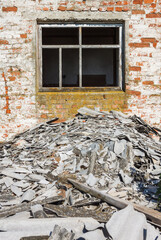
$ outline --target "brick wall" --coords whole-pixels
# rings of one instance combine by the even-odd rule
[[[72,0],[6,0],[0,2],[0,57],[1,61],[0,68],[0,141],[6,140],[18,133],[44,120],[57,116],[63,119],[74,116],[78,108],[85,105],[92,108],[99,107],[103,110],[109,110],[113,109],[136,114],[140,116],[149,123],[153,125],[161,126],[161,41],[161,4],[160,0],[141,0],[125,1],[107,0],[103,1],[93,0],[80,1]],[[36,22],[37,18],[43,20],[48,19],[52,20],[57,19],[66,20],[79,19],[96,20],[101,19],[105,20],[112,19],[124,20],[126,25],[126,92],[93,92],[85,93],[81,92],[73,93],[39,93],[37,83],[36,56]]]

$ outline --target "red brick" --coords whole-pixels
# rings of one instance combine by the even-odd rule
[[[127,94],[138,96],[142,95],[141,94],[141,92],[139,91],[131,90],[127,90]]]
[[[150,43],[159,42],[154,38],[141,38],[141,41],[144,42]]]
[[[154,42],[153,45],[154,48],[156,48],[157,44],[157,42]]]
[[[142,84],[145,85],[154,85],[154,82],[152,81],[143,81]]]
[[[14,81],[16,78],[12,76],[7,78],[11,79],[10,80],[10,81]]]
[[[59,6],[58,10],[63,11],[65,11],[67,8],[64,6]]]
[[[27,38],[27,34],[20,34],[20,37],[23,38]]]
[[[152,8],[156,8],[156,3],[155,5],[154,3],[149,6]]]
[[[44,6],[43,11],[48,11],[50,9],[46,7],[45,8]]]
[[[138,82],[142,79],[139,77],[135,78],[134,77],[134,81]]]
[[[7,96],[5,97],[7,101],[9,100],[9,96]]]
[[[129,43],[130,48],[131,47],[138,48],[150,47],[150,43]]]
[[[146,14],[146,18],[161,18],[161,13],[148,13],[150,14]]]
[[[129,71],[141,71],[141,67],[137,66],[129,66]]]
[[[132,14],[145,14],[145,11],[143,10],[132,10]]]
[[[133,4],[142,4],[143,2],[143,0],[133,0]]]
[[[114,11],[114,7],[107,7],[107,11]]]
[[[115,7],[115,11],[120,12],[122,12],[123,8],[122,10],[122,7]]]
[[[147,4],[153,3],[153,0],[144,0],[144,3]]]
[[[159,41],[154,38],[141,38],[141,40],[142,42],[146,42],[153,43],[153,47],[156,48],[158,42]]]
[[[117,3],[116,1],[116,5],[122,5],[122,1],[118,1]]]
[[[6,40],[0,39],[0,45],[3,44],[8,44],[10,43]]]
[[[10,114],[11,112],[10,108],[9,110],[8,108],[6,111],[6,114]]]
[[[2,10],[4,12],[17,12],[17,7],[13,6],[14,7],[3,7]]]

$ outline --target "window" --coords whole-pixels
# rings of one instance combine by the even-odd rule
[[[119,89],[123,89],[124,81],[124,51],[123,28],[123,24],[119,23],[111,24],[65,24],[39,24],[39,52],[40,86],[40,90],[55,91],[60,91],[99,89],[107,89],[112,88]]]

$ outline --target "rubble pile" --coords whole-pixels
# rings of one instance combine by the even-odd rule
[[[161,143],[160,138],[161,130],[149,126],[143,120],[136,116],[129,117],[122,113],[114,111],[108,112],[102,112],[89,109],[84,107],[78,110],[78,114],[74,119],[59,123],[55,122],[56,118],[16,136],[12,141],[0,144],[0,189],[1,193],[0,200],[0,218],[8,217],[23,211],[28,212],[28,217],[42,217],[46,218],[51,217],[92,217],[101,222],[106,222],[112,215],[116,211],[115,207],[109,205],[98,198],[94,197],[75,188],[69,183],[68,179],[73,179],[85,184],[92,188],[99,189],[100,192],[145,206],[155,208],[157,198],[156,194],[157,186],[161,172]]]

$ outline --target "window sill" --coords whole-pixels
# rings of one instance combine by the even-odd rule
[[[68,92],[72,93],[77,92],[94,92],[98,93],[103,92],[109,92],[113,91],[120,92],[118,91],[125,92],[119,87],[86,87],[78,88],[74,87],[68,88],[63,88],[59,89],[61,88],[49,87],[51,88],[47,87],[41,87],[43,88],[39,88],[39,92],[54,92],[58,93],[59,91],[59,93]]]

